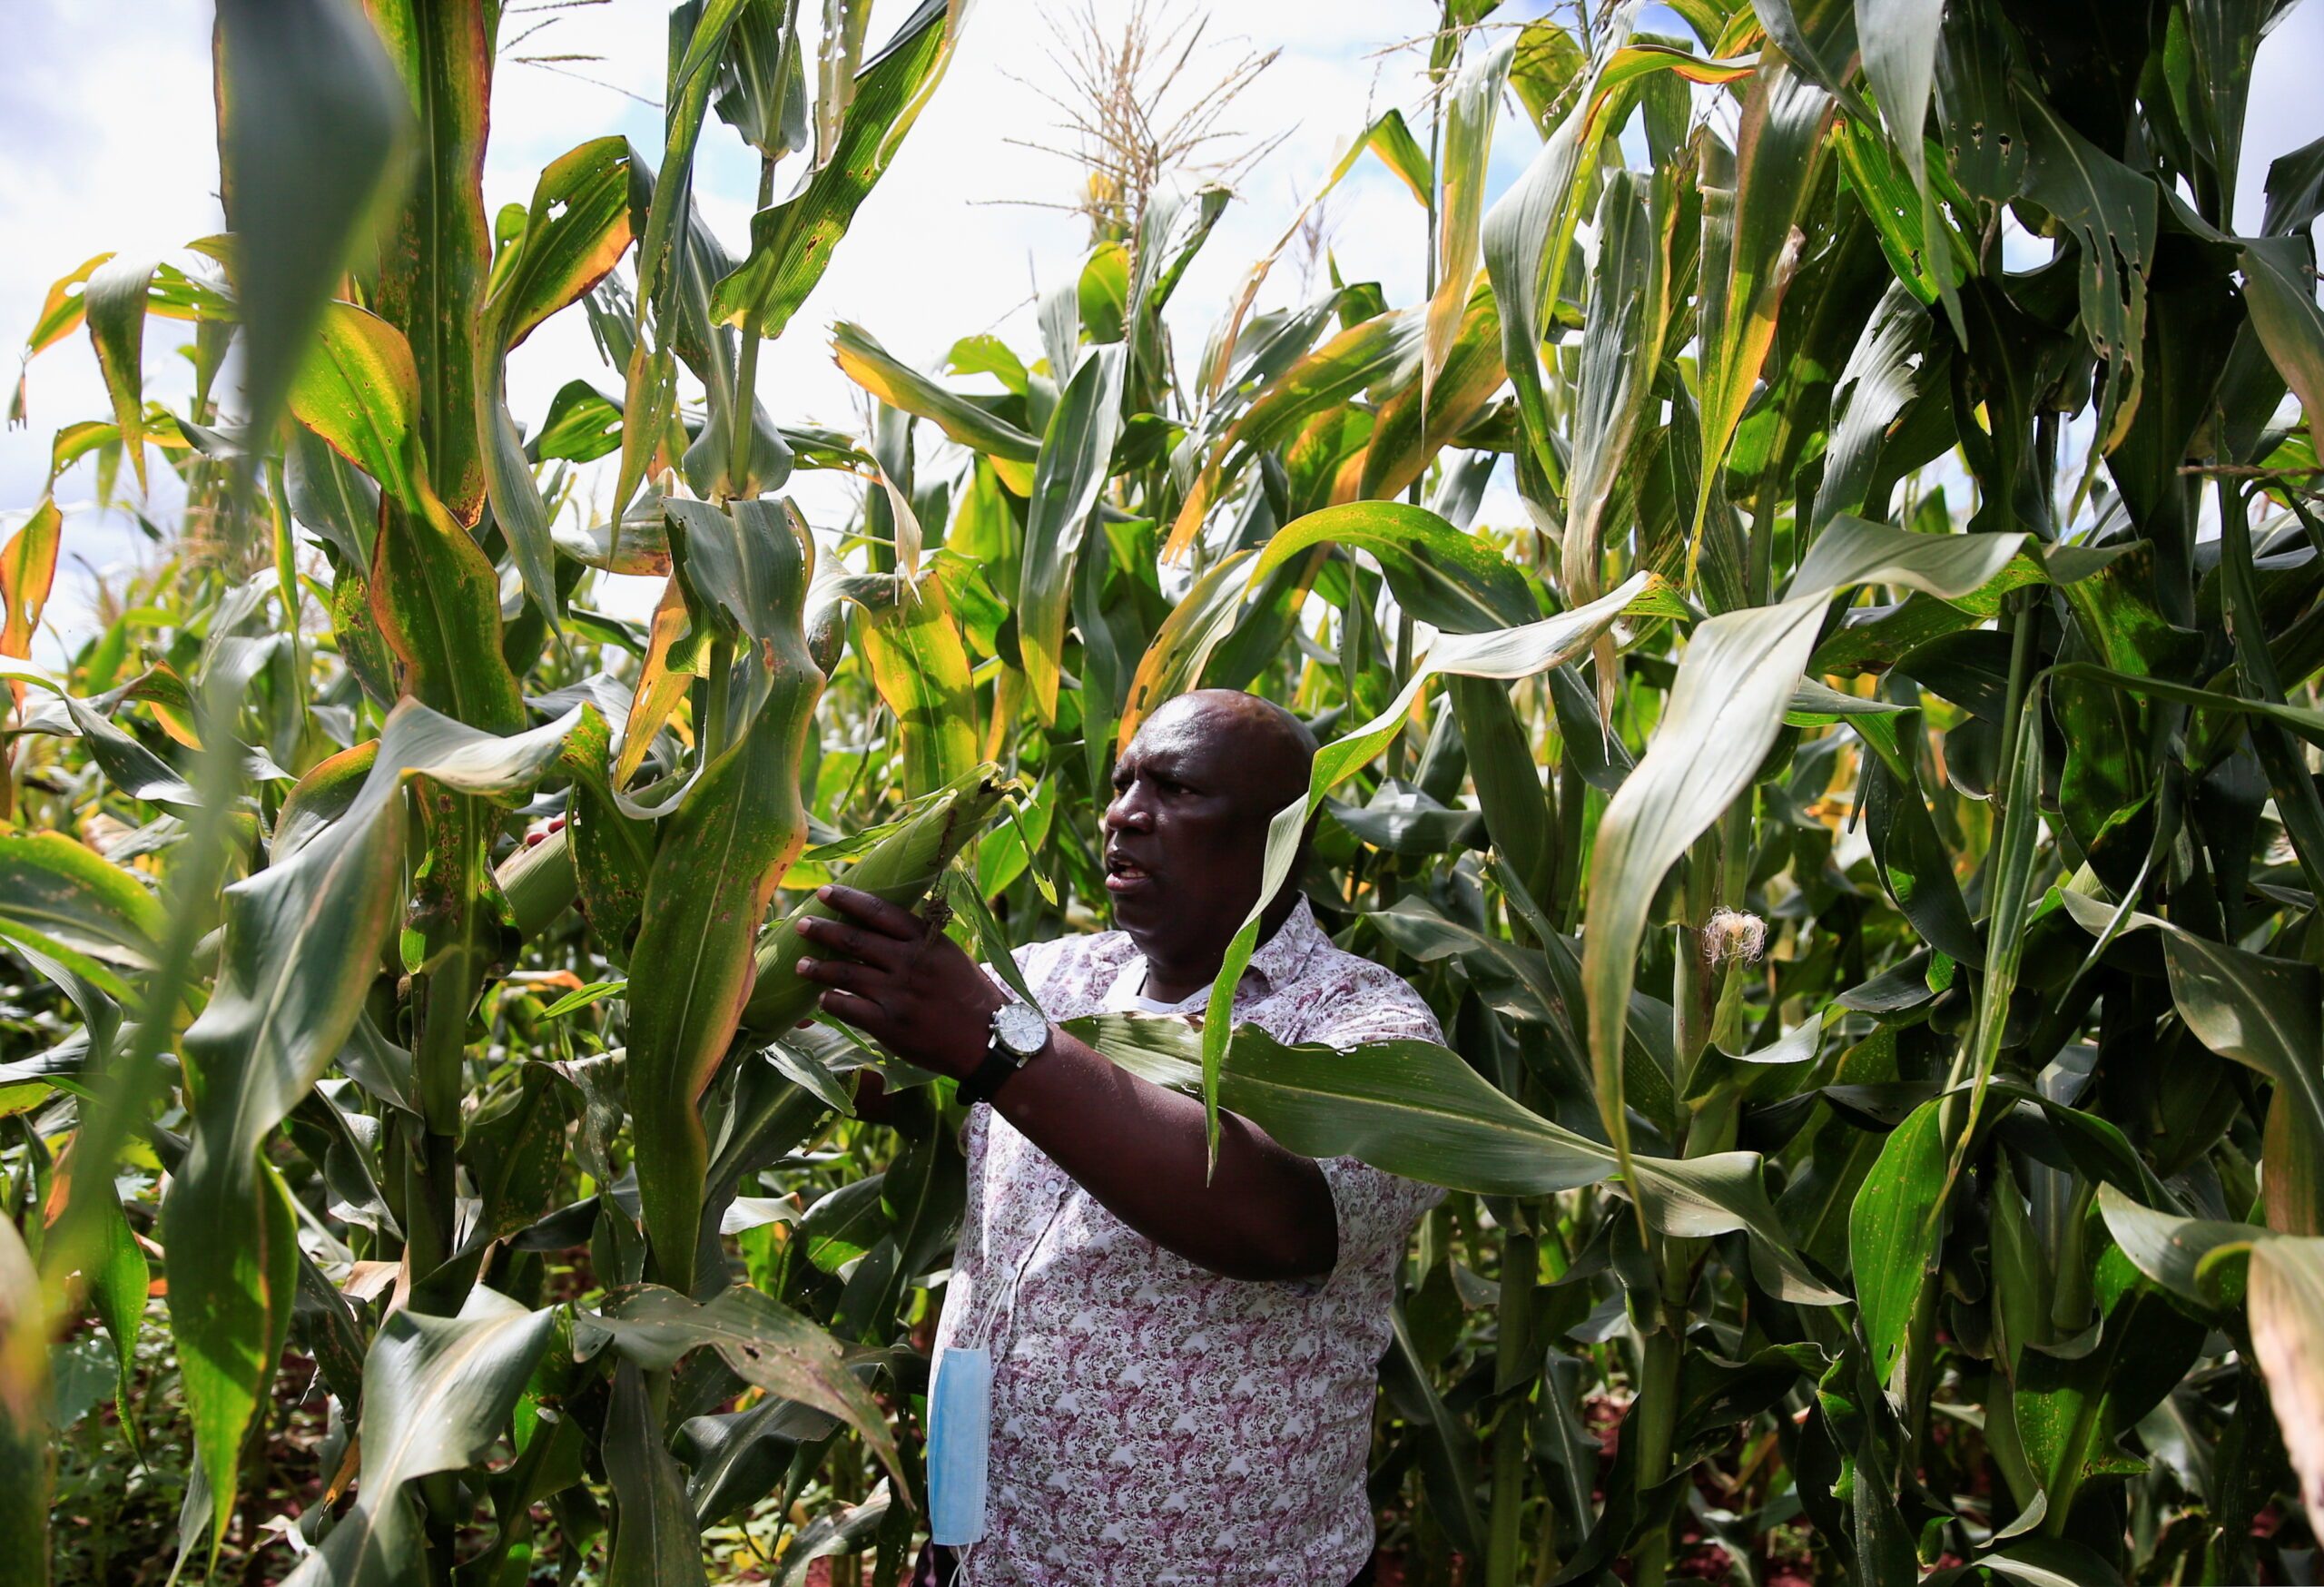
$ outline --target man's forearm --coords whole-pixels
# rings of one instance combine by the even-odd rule
[[[993,1104],[1007,1119],[1125,1224],[1193,1263],[1226,1276],[1257,1281],[1318,1277],[1329,1272],[1336,1258],[1336,1216],[1330,1189],[1315,1161],[1286,1150],[1246,1119],[1223,1114],[1217,1172],[1206,1180],[1205,1113],[1200,1100],[1135,1077],[1069,1035],[1055,1030],[1049,1047],[1000,1087]]]

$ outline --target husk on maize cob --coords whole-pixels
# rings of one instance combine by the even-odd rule
[[[916,908],[963,846],[980,833],[1002,795],[1004,782],[997,767],[988,763],[960,781],[931,796],[901,827],[871,848],[845,873],[843,883],[908,909]],[[829,918],[836,912],[811,894],[763,937],[756,951],[757,980],[741,1021],[745,1030],[776,1035],[812,1013],[822,987],[799,976],[794,966],[809,948],[798,922],[810,914]]]

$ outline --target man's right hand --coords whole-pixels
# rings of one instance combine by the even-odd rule
[[[800,922],[801,933],[831,956],[801,959],[797,973],[829,988],[819,1000],[824,1011],[868,1035],[906,1062],[958,1079],[972,1073],[986,1056],[991,1016],[1006,999],[960,947],[919,916],[867,892],[835,883],[818,890],[818,898],[839,912],[835,918],[809,915]]]

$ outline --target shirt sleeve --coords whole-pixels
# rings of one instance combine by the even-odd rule
[[[1403,1178],[1351,1157],[1317,1159],[1334,1199],[1337,1224],[1339,1269],[1394,1258],[1402,1253],[1419,1217],[1443,1199],[1443,1188]],[[1425,1003],[1407,984],[1383,969],[1363,979],[1337,1012],[1303,1040],[1344,1050],[1367,1043],[1401,1039],[1442,1043],[1442,1028]]]

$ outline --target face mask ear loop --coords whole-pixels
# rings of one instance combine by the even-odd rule
[[[972,1326],[964,1326],[957,1342],[962,1347],[988,1347],[994,1334],[1005,1317],[1012,1319],[1019,1289],[1031,1261],[1047,1240],[1066,1202],[1078,1187],[1069,1183],[1061,1190],[1039,1234],[1017,1263],[1008,1285],[986,1310],[984,1320],[986,1326],[980,1336]]]
[[[1069,1182],[1057,1198],[1039,1234],[1018,1262],[1006,1288],[986,1311],[986,1326],[977,1343],[971,1344],[969,1336],[975,1330],[965,1326],[956,1346],[965,1348],[989,1347],[991,1336],[1002,1322],[1004,1307],[1007,1318],[1013,1320],[1014,1308],[1019,1287],[1031,1261],[1047,1240],[1065,1205],[1078,1187]],[[957,1548],[953,1587],[974,1587],[971,1561],[982,1539]]]

